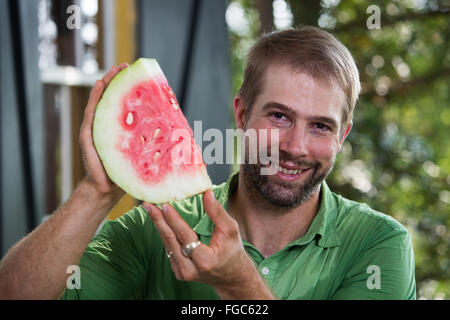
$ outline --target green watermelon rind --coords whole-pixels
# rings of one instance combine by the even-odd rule
[[[199,167],[196,173],[181,171],[179,167],[173,166],[174,171],[166,176],[164,180],[154,186],[142,181],[131,167],[129,163],[117,149],[114,144],[119,134],[126,134],[119,124],[113,125],[119,117],[120,111],[119,105],[122,97],[138,84],[153,77],[165,77],[156,60],[140,58],[134,64],[118,73],[109,84],[97,106],[93,126],[93,139],[96,150],[110,179],[126,192],[137,199],[153,203],[162,203],[184,199],[203,192],[208,189],[212,188],[212,183],[209,177],[205,165]]]

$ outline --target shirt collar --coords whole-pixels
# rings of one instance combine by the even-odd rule
[[[317,245],[325,248],[339,246],[340,242],[337,230],[336,221],[338,209],[337,202],[331,191],[325,181],[321,184],[321,190],[320,207],[307,232],[302,236],[288,245],[289,246],[304,245],[310,242],[317,237],[318,238]],[[237,188],[239,176],[239,170],[231,175],[227,181],[219,186],[215,186],[213,190],[216,198],[227,211],[228,205],[228,200],[231,195]],[[210,236],[214,228],[214,224],[205,212],[197,224],[193,229],[198,235]],[[202,210],[203,212],[203,204],[201,204]]]
[[[308,230],[305,234],[289,245],[305,245],[317,237],[318,238],[317,245],[325,248],[339,246],[340,242],[337,230],[336,222],[337,218],[338,208],[336,199],[325,181],[321,185],[321,196],[319,209]]]

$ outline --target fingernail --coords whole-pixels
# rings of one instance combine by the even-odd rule
[[[213,191],[209,189],[208,191],[207,189],[207,196],[212,200],[216,200],[214,195]]]
[[[144,203],[142,205],[147,212],[148,213],[152,212],[151,211],[151,208],[148,204]]]
[[[161,208],[164,214],[165,213],[167,212],[167,205],[166,204],[162,204],[161,207]]]

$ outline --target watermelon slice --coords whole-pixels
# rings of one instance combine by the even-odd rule
[[[202,160],[200,147],[195,144],[192,131],[178,104],[177,100],[156,60],[142,58],[115,76],[105,91],[96,109],[93,127],[93,138],[96,149],[108,175],[120,188],[135,198],[152,203],[161,203],[183,199],[202,192],[213,186],[207,173],[206,166]]]

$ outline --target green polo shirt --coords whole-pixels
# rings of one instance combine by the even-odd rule
[[[319,210],[305,234],[271,256],[266,258],[249,242],[243,241],[245,249],[256,265],[262,277],[275,295],[281,299],[416,299],[414,254],[409,234],[405,227],[391,217],[370,209],[367,205],[348,200],[332,192],[324,181],[321,187],[321,201]],[[89,244],[80,262],[80,289],[65,289],[62,299],[219,299],[214,289],[206,284],[180,281],[175,278],[158,233],[143,207],[139,206],[116,220],[107,222]],[[195,231],[203,243],[209,244],[214,225],[203,209],[201,194],[188,199],[172,203],[179,213]],[[213,188],[216,197],[227,210],[228,199],[237,187],[239,174],[235,173],[226,183]]]

